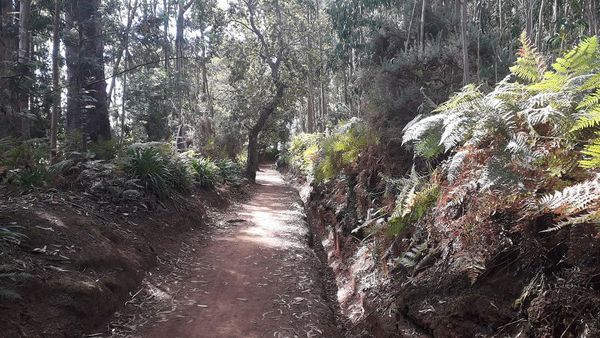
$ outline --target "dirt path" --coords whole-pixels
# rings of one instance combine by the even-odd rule
[[[176,294],[164,294],[165,300],[173,305],[171,310],[158,313],[158,317],[137,330],[134,336],[153,337],[333,337],[341,336],[334,324],[334,314],[324,297],[325,293],[321,279],[320,264],[314,252],[308,246],[308,228],[306,224],[304,211],[296,190],[286,185],[277,171],[264,166],[257,176],[257,185],[251,199],[243,204],[234,206],[222,222],[227,226],[220,230],[201,248],[191,250],[193,254],[184,277],[180,279]],[[155,294],[160,295],[162,291],[158,290]]]

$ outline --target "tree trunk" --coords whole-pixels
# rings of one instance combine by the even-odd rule
[[[51,160],[53,163],[56,159],[57,153],[58,118],[59,120],[61,101],[61,91],[59,87],[60,71],[59,65],[60,51],[60,15],[61,11],[60,4],[60,0],[54,0],[53,27],[53,31],[52,40],[53,44],[52,53],[52,104],[51,119],[50,142]]]
[[[5,78],[1,78],[3,76],[9,76],[14,73],[12,67],[16,62],[15,56],[18,50],[18,35],[16,33],[14,16],[12,14],[15,10],[12,0],[0,0],[0,92],[0,123],[0,138],[8,136],[18,136],[20,129],[20,119],[17,113],[17,91],[14,84],[15,79]]]
[[[18,110],[21,115],[21,137],[24,139],[28,139],[30,135],[31,122],[29,104],[29,93],[31,86],[30,80],[31,82],[30,55],[31,44],[30,33],[31,9],[31,0],[20,0],[19,23],[19,33],[18,70],[20,74],[23,74],[23,79],[19,89]]]
[[[598,33],[598,17],[597,0],[589,0],[589,14],[590,20],[589,27],[590,35],[595,37]]]
[[[470,82],[469,67],[468,47],[467,32],[467,0],[461,0],[461,37],[462,43],[463,65],[463,84],[466,85]]]
[[[164,9],[163,17],[164,15],[163,21],[164,39],[163,44],[164,42],[163,50],[165,62],[165,69],[168,75],[169,69],[169,63],[170,45],[168,27],[169,29],[169,0],[163,0],[163,11]]]
[[[208,107],[208,113],[210,118],[214,118],[214,107],[208,79],[207,60],[205,41],[204,34],[205,33],[201,32],[202,46],[201,45],[202,51],[201,69],[202,75],[202,92],[203,98],[206,102]]]
[[[269,102],[261,109],[258,120],[249,132],[248,141],[248,147],[246,171],[246,176],[250,182],[256,182],[256,173],[259,164],[258,157],[258,138],[260,133],[264,128],[269,118],[279,106],[284,97],[285,91],[285,85],[279,81],[276,85],[276,90],[275,94]]]
[[[113,65],[112,74],[107,96],[108,96],[108,105],[112,104],[112,95],[116,82],[116,75],[118,71],[123,55],[124,50],[128,49],[129,41],[129,37],[134,18],[137,10],[138,4],[138,0],[134,0],[133,6],[131,3],[131,0],[129,0],[127,4],[127,21],[125,31],[123,32],[123,36],[118,48],[116,55],[116,59]]]
[[[420,21],[421,26],[420,31],[420,39],[419,46],[422,52],[424,50],[425,32],[425,22],[426,4],[426,0],[422,0],[421,19],[421,23]]]
[[[405,45],[405,52],[407,51],[410,44],[412,29],[413,22],[415,14],[418,1],[415,0],[414,3],[411,13],[408,29],[407,34]]]
[[[177,149],[181,149],[185,148],[185,142],[183,112],[183,95],[182,91],[183,77],[183,70],[184,42],[185,14],[194,2],[192,0],[185,5],[184,0],[178,0],[178,7],[176,23],[176,38],[175,42],[176,50],[176,79],[179,92],[178,97],[179,97],[179,101],[177,109],[177,117],[174,119],[178,125],[178,132],[176,136],[176,143]]]
[[[103,140],[109,140],[111,136],[107,102],[106,84],[104,68],[103,51],[104,47],[99,8],[100,0],[73,0],[66,2],[66,20],[69,37],[65,43],[66,49],[68,80],[69,84],[66,115],[67,119],[67,133],[78,149],[85,150],[87,146],[87,141],[97,142]]]
[[[543,35],[543,13],[545,1],[541,0],[540,8],[538,16],[538,26],[536,31],[536,35],[535,44],[539,51],[542,51],[542,47],[543,47],[542,43]]]
[[[120,136],[119,140],[121,145],[124,144],[125,138],[125,128],[126,112],[126,108],[128,89],[128,83],[127,72],[123,72],[123,84],[122,103],[120,121]],[[129,66],[129,49],[128,44],[125,49],[125,68],[127,69]]]

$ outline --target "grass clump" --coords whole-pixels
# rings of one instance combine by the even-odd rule
[[[128,174],[140,180],[146,189],[152,192],[161,200],[169,199],[174,192],[183,192],[187,190],[191,183],[191,177],[186,165],[180,158],[166,147],[158,145],[142,146],[131,147],[126,158],[124,168]]]
[[[220,179],[220,169],[215,162],[208,158],[199,158],[191,160],[191,166],[193,174],[194,179],[202,188],[213,189]]]

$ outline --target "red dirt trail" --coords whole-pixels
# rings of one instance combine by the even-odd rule
[[[232,208],[222,221],[229,227],[220,231],[205,245],[196,249],[189,269],[177,294],[169,296],[177,307],[138,330],[134,336],[149,337],[335,337],[342,336],[335,325],[334,314],[326,300],[320,272],[321,266],[314,252],[308,246],[309,230],[297,191],[285,184],[280,174],[271,168],[265,167],[258,174],[253,198]]]

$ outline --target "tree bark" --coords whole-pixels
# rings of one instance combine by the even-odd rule
[[[61,102],[61,91],[59,86],[60,72],[59,66],[60,54],[60,15],[61,11],[60,4],[60,0],[54,0],[53,27],[53,31],[52,40],[53,44],[52,53],[52,102],[51,119],[50,142],[51,161],[54,162],[57,156],[57,145],[58,125],[58,121],[60,113]]]
[[[165,70],[168,75],[170,64],[169,66],[170,47],[169,34],[168,30],[169,26],[169,0],[163,0],[163,11],[164,9],[163,17],[164,15],[163,21],[164,39],[163,44],[164,42],[163,50],[165,62],[164,67],[165,65]]]
[[[426,0],[422,0],[421,19],[420,38],[419,47],[422,51],[424,50],[425,32],[425,22],[426,4]]]
[[[286,86],[282,80],[280,72],[280,67],[285,57],[286,46],[284,45],[283,32],[284,29],[280,5],[277,0],[274,2],[276,22],[275,43],[276,48],[272,51],[263,32],[259,29],[255,20],[256,10],[256,3],[250,0],[246,3],[248,10],[248,15],[249,27],[256,37],[259,43],[261,51],[258,57],[269,67],[271,79],[275,90],[273,97],[260,109],[258,118],[256,122],[249,131],[248,138],[248,156],[246,168],[246,176],[250,182],[255,182],[259,163],[258,158],[258,137],[266,125],[269,118],[280,105],[283,100]]]
[[[312,30],[311,13],[310,15],[311,8],[310,4],[307,7],[307,28],[306,33],[307,65],[307,76],[306,80],[307,88],[307,133],[313,133],[315,124],[314,86],[313,77],[314,73],[312,55],[312,44],[311,35],[313,34]]]
[[[257,121],[251,129],[248,136],[248,150],[247,157],[246,176],[250,182],[256,182],[256,174],[259,165],[258,140],[259,135],[265,127],[269,117],[273,114],[280,104],[284,97],[285,91],[285,85],[280,82],[276,84],[276,91],[273,97],[260,111],[259,116]]]
[[[538,25],[537,29],[536,34],[535,44],[539,51],[542,51],[542,47],[543,47],[542,43],[543,35],[543,13],[545,1],[541,0],[541,2],[538,17]]]
[[[405,52],[407,51],[410,44],[412,29],[412,28],[414,17],[415,14],[418,1],[415,0],[413,6],[411,13],[408,29],[407,34],[405,45]]]
[[[18,34],[16,34],[14,15],[10,14],[15,11],[14,5],[12,0],[0,0],[0,76],[9,76],[12,72],[12,66],[18,61],[13,57],[17,54],[18,48]],[[17,90],[15,90],[14,79],[4,78],[0,78],[0,90],[2,94],[0,94],[0,137],[13,136],[18,136],[20,129],[20,119],[17,113]]]
[[[86,150],[88,140],[94,142],[111,139],[111,135],[107,101],[106,84],[104,68],[103,52],[104,48],[99,8],[100,0],[74,0],[66,2],[65,8],[68,37],[65,41],[66,51],[68,84],[69,82],[67,104],[67,133],[78,150]]]
[[[129,37],[135,14],[137,10],[138,4],[138,0],[134,0],[133,6],[131,3],[131,0],[129,0],[127,4],[127,12],[128,10],[126,27],[123,33],[123,37],[116,53],[117,57],[114,63],[112,71],[112,75],[108,91],[108,102],[109,108],[112,101],[112,96],[116,82],[116,75],[118,71],[123,55],[124,50],[128,49],[129,41]]]
[[[468,49],[467,30],[467,0],[461,0],[461,37],[462,43],[463,65],[463,84],[466,85],[470,82],[469,65]]]
[[[21,82],[18,104],[18,110],[21,115],[21,137],[24,139],[28,139],[30,135],[31,122],[29,104],[29,92],[31,87],[30,80],[31,76],[30,61],[30,54],[31,44],[30,33],[31,11],[31,0],[20,0],[19,21],[19,48],[18,55],[19,73],[24,74],[24,78]]]

